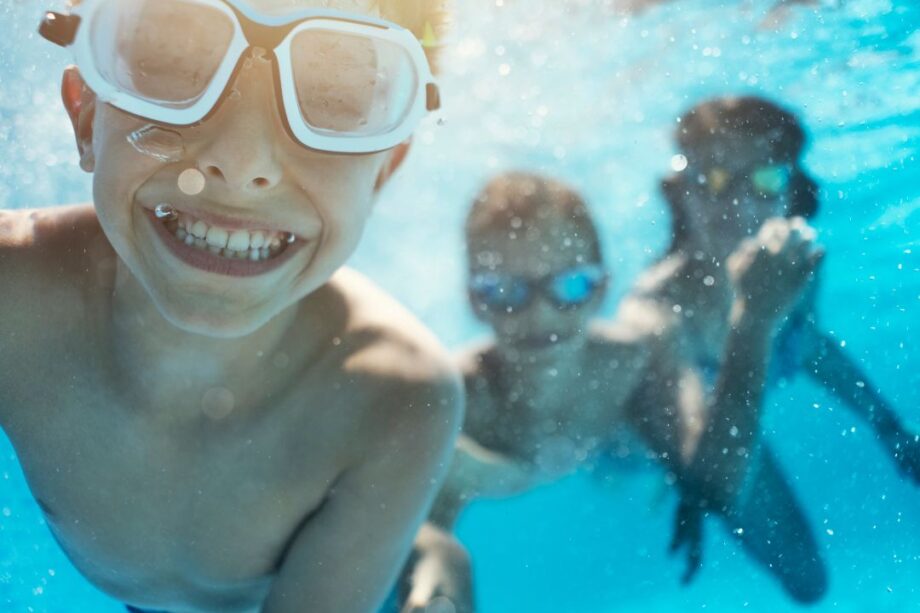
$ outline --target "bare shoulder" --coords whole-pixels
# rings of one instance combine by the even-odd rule
[[[97,219],[92,205],[77,205],[38,209],[0,210],[0,276],[5,284],[21,282],[42,283],[57,283],[72,277],[80,277],[87,269],[89,260],[98,256],[101,250],[111,252]]]
[[[689,262],[685,254],[678,252],[669,254],[643,271],[634,284],[629,294],[633,297],[640,297],[662,301],[666,300],[672,293],[674,287],[679,285]]]
[[[79,306],[88,278],[98,280],[98,262],[104,260],[114,264],[114,255],[100,227],[92,205],[82,205],[39,209],[11,210],[0,211],[0,309],[3,313],[0,323],[0,329],[27,326],[29,321],[52,321],[55,314],[73,313]]]
[[[589,333],[591,348],[595,361],[600,364],[612,364],[624,367],[640,368],[645,364],[652,353],[656,340],[653,327],[647,326],[636,326],[620,319],[608,321],[597,321],[592,323]]]
[[[489,356],[494,352],[494,343],[490,341],[480,341],[463,347],[455,352],[454,361],[464,382],[464,386],[468,389],[481,390],[486,386],[490,376],[488,371],[489,365]]]
[[[351,369],[367,372],[388,380],[399,380],[407,383],[446,382],[459,387],[459,380],[449,354],[432,332],[402,305],[360,273],[349,269],[341,269],[330,282],[344,302],[348,315],[343,327],[342,341],[355,351],[348,358]]]
[[[34,209],[0,210],[0,249],[4,255],[31,250],[39,249],[55,251],[67,250],[99,235],[101,231],[93,206],[89,204]]]
[[[498,400],[495,390],[501,374],[495,371],[499,360],[491,359],[494,354],[494,344],[490,341],[482,341],[467,346],[457,351],[454,358],[462,378],[465,392],[466,406],[463,431],[478,441],[484,429],[489,430],[493,428]]]
[[[339,330],[335,339],[342,370],[350,385],[350,393],[357,402],[370,410],[370,419],[387,431],[408,424],[416,433],[421,429],[451,432],[459,425],[463,394],[460,378],[450,356],[437,339],[415,316],[363,275],[348,269],[341,269],[324,290],[327,300],[334,296],[337,311],[345,314],[336,326]]]

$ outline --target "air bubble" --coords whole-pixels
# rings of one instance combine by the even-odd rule
[[[213,387],[206,391],[202,399],[202,410],[210,419],[219,420],[225,418],[235,409],[235,398],[233,393],[228,389],[221,387]]]
[[[182,135],[174,131],[149,124],[131,133],[126,137],[127,141],[137,152],[161,162],[167,163],[179,161],[184,157],[185,149]]]
[[[177,183],[180,190],[187,195],[195,195],[199,194],[204,190],[206,182],[205,176],[196,168],[188,168],[179,175]]]
[[[290,364],[290,357],[284,352],[280,352],[274,356],[272,361],[274,366],[279,369],[283,369],[287,368]]]

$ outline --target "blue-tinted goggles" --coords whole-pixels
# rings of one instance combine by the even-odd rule
[[[521,276],[489,272],[477,273],[471,276],[469,283],[469,294],[479,309],[496,313],[511,313],[528,308],[538,293],[560,310],[569,310],[576,309],[586,304],[607,286],[609,275],[600,264],[586,264],[573,267],[535,279]]]

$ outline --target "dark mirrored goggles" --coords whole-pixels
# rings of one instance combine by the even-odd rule
[[[85,0],[68,14],[47,13],[39,31],[47,39],[72,49],[83,78],[100,99],[124,111],[155,122],[179,126],[191,125],[206,118],[227,96],[236,73],[251,55],[260,53],[274,64],[276,95],[291,136],[309,148],[336,153],[369,153],[388,149],[406,140],[426,113],[439,107],[439,95],[421,43],[411,32],[394,23],[364,15],[326,9],[308,8],[277,14],[257,11],[241,0]]]
[[[609,275],[600,264],[586,264],[573,267],[535,279],[522,276],[490,272],[476,273],[470,278],[469,292],[473,301],[484,310],[496,313],[511,313],[525,309],[532,304],[536,295],[540,294],[559,310],[570,310],[578,308],[590,302],[608,283]]]

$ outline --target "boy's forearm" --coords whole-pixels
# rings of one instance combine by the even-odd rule
[[[770,322],[747,311],[738,304],[732,315],[732,324],[725,346],[723,358],[715,391],[709,401],[710,409],[708,420],[693,461],[695,477],[702,478],[711,493],[727,502],[737,493],[746,473],[749,457],[757,443],[764,387],[773,332],[773,328]]]
[[[481,445],[467,435],[461,435],[458,439],[447,478],[433,505],[429,520],[439,527],[450,530],[459,514],[469,501],[479,496],[512,494],[527,488],[532,483],[532,478],[526,470],[511,458]]]

